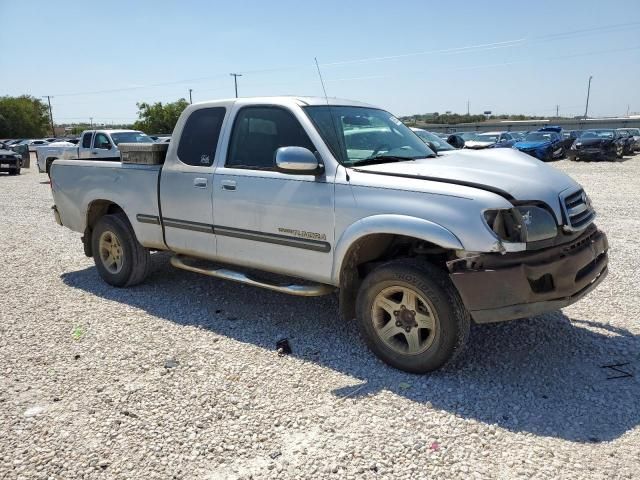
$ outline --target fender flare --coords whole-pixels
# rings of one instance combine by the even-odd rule
[[[350,225],[343,233],[335,245],[332,275],[333,284],[339,285],[341,272],[345,258],[353,244],[360,239],[368,235],[377,234],[391,234],[408,236],[424,240],[444,248],[457,250],[464,248],[460,240],[450,231],[441,225],[431,221],[415,217],[395,214],[381,214],[363,218]]]

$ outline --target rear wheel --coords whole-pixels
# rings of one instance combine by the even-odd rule
[[[46,173],[50,179],[51,176],[50,171],[51,171],[51,167],[54,160],[57,160],[54,158],[52,159],[47,159],[46,162],[46,168],[45,166]]]
[[[358,294],[356,311],[359,329],[364,341],[377,356],[390,365],[407,372],[424,373],[435,370],[451,362],[462,349],[468,337],[470,318],[448,276],[433,265],[406,260],[395,260],[380,266],[365,278]]]
[[[147,274],[149,263],[149,252],[137,240],[129,222],[123,213],[104,215],[98,221],[92,233],[92,251],[97,270],[105,282],[117,287],[133,286],[143,281]]]
[[[616,157],[619,159],[623,158],[624,152],[624,147],[621,145],[617,145],[616,148]]]

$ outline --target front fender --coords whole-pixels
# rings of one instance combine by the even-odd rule
[[[335,285],[339,284],[341,269],[350,246],[363,237],[374,234],[392,234],[408,236],[420,239],[448,249],[463,249],[462,243],[451,231],[436,223],[426,220],[410,216],[394,214],[381,214],[363,218],[352,224],[342,233],[336,244],[332,272],[332,279]]]

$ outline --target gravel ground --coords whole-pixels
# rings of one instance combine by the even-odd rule
[[[113,289],[100,280],[91,260],[83,256],[79,235],[54,224],[50,188],[33,167],[19,177],[0,176],[0,292],[0,479],[153,478],[591,478],[640,478],[640,325],[639,241],[640,157],[616,163],[554,163],[584,184],[599,212],[599,225],[608,232],[611,246],[610,276],[590,297],[560,312],[504,324],[473,327],[469,346],[457,369],[424,376],[407,375],[383,365],[363,347],[353,324],[338,321],[334,297],[303,300],[172,269],[165,254],[154,254],[154,271],[144,284],[128,290]],[[294,353],[280,357],[275,350],[276,340],[285,337],[290,341]],[[621,363],[631,377],[602,366]]]

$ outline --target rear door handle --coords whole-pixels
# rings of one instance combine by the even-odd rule
[[[98,152],[92,151],[91,154],[96,155],[98,155]]]
[[[207,186],[207,180],[208,179],[199,177],[200,178],[195,178],[193,181],[193,186],[197,188],[206,188]]]
[[[232,180],[223,180],[222,183],[222,189],[225,190],[233,191],[236,190],[236,182]]]

